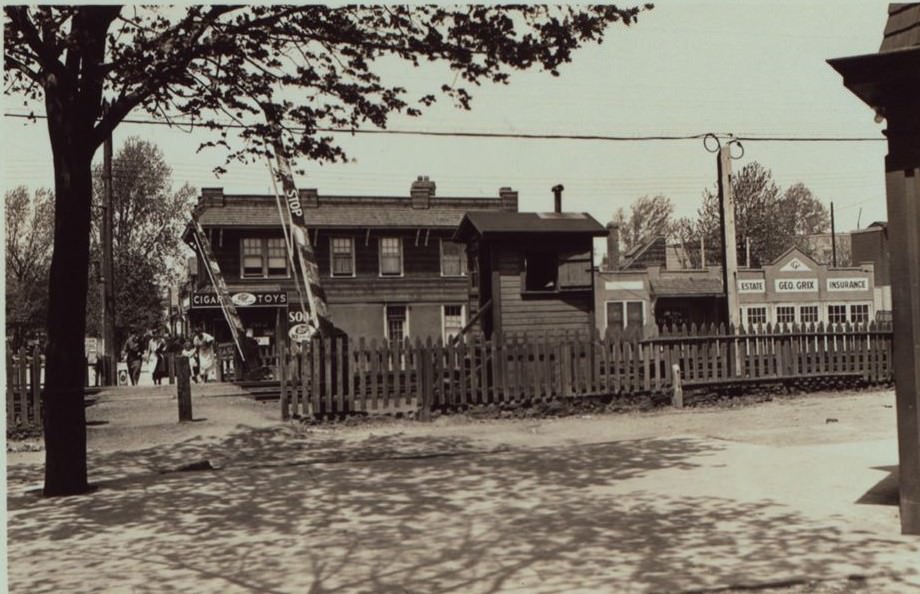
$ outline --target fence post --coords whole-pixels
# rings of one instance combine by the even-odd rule
[[[42,371],[41,350],[39,346],[35,345],[32,352],[31,385],[30,387],[31,391],[32,413],[31,419],[36,427],[41,427],[43,423],[41,396],[41,387],[42,383],[41,379]]]
[[[676,363],[672,365],[673,390],[672,395],[672,404],[675,408],[679,409],[683,408],[683,396],[681,374],[681,370],[680,365]]]
[[[170,351],[167,353],[168,375],[168,381],[171,386],[176,383],[176,351]]]
[[[418,355],[417,362],[418,371],[417,372],[419,379],[418,383],[420,392],[419,397],[420,410],[419,411],[419,420],[423,422],[428,422],[431,420],[432,378],[432,362],[431,360],[430,337],[428,341],[429,348],[427,350],[420,340],[417,340],[416,345]]]
[[[193,420],[190,382],[190,369],[188,357],[179,357],[177,360],[177,391],[179,422],[189,422]]]

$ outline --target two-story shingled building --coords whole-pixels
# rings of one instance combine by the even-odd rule
[[[332,321],[339,330],[351,336],[371,339],[446,338],[458,332],[466,322],[468,297],[464,246],[450,240],[465,213],[480,211],[518,211],[518,192],[503,187],[496,198],[437,197],[434,181],[419,176],[406,196],[326,196],[311,188],[299,191]],[[272,195],[226,195],[221,187],[203,189],[195,212],[207,235],[245,327],[262,345],[272,345],[277,333],[302,320],[301,295],[291,270],[276,198]],[[201,261],[188,313],[192,327],[204,327],[221,341],[229,340],[229,332]]]

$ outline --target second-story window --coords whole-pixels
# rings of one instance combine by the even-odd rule
[[[354,276],[355,272],[354,263],[354,243],[353,238],[338,238],[334,237],[330,239],[331,245],[331,272],[332,276]]]
[[[284,278],[289,276],[289,270],[285,242],[284,238],[243,238],[241,245],[241,278]]]
[[[402,250],[402,243],[401,238],[395,237],[384,237],[379,239],[379,252],[380,276],[401,276],[403,273]]]
[[[441,272],[442,276],[463,276],[465,272],[465,244],[457,243],[447,240],[441,240]]]

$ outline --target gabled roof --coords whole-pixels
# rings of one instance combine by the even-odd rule
[[[770,263],[769,266],[774,267],[778,266],[783,262],[790,260],[794,257],[806,261],[806,263],[816,268],[820,267],[821,265],[795,245],[793,245]]]
[[[580,234],[593,237],[608,235],[608,230],[587,213],[532,213],[483,211],[483,212],[466,212],[452,240],[462,242],[475,235],[482,237],[494,237],[499,235],[544,234]]]
[[[318,207],[303,208],[306,225],[311,228],[353,227],[366,228],[416,228],[421,227],[455,229],[466,212],[481,210],[497,210],[500,206],[498,199],[453,198],[447,199],[431,198],[431,206],[427,208],[414,208],[408,199],[389,197],[323,197]],[[277,227],[281,224],[277,205],[274,196],[227,196],[225,205],[203,204],[198,207],[198,218],[203,227]]]

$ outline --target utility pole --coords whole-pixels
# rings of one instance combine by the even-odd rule
[[[102,235],[103,251],[103,333],[105,356],[107,361],[105,383],[110,386],[116,384],[115,373],[116,366],[115,323],[113,240],[112,153],[112,137],[110,133],[104,141],[103,150],[103,172],[104,194]]]
[[[717,160],[718,180],[718,188],[721,216],[722,254],[723,284],[725,295],[728,321],[737,327],[741,323],[737,289],[737,246],[735,228],[735,205],[731,182],[731,142],[719,148]]]
[[[832,267],[836,268],[837,266],[836,244],[835,221],[834,208],[834,204],[832,201],[830,204],[830,218],[831,228],[832,250]]]

